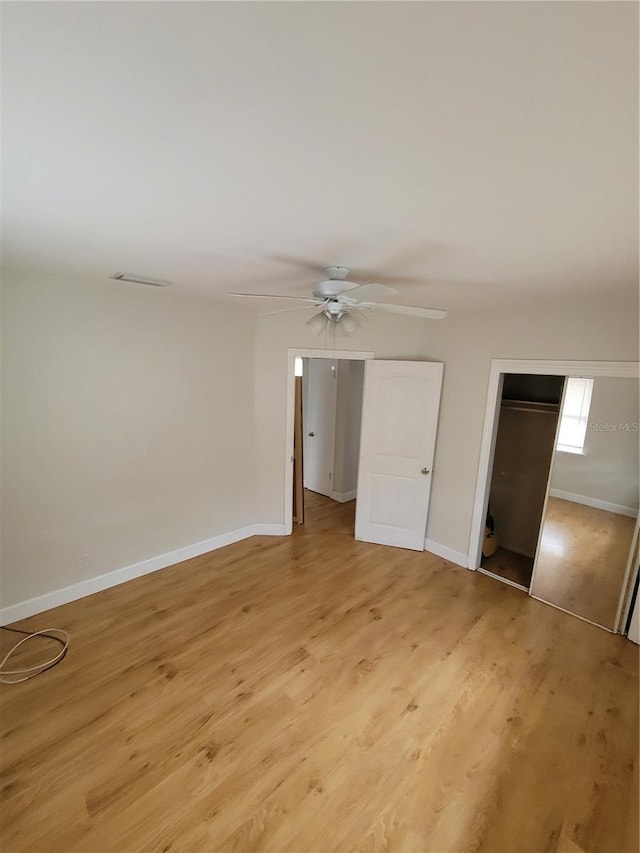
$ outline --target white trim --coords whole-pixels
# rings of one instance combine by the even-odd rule
[[[611,633],[617,633],[606,626],[602,625],[576,613],[566,609],[558,605],[530,593],[530,597],[535,600],[545,604],[587,623]]]
[[[549,375],[558,375],[576,377],[592,377],[605,376],[619,378],[640,378],[640,363],[633,361],[615,361],[531,360],[493,359],[491,363],[491,371],[499,373],[511,373]]]
[[[374,359],[374,353],[365,351],[330,350],[298,348],[288,348],[287,355],[285,424],[284,469],[284,494],[283,519],[284,535],[291,535],[293,528],[293,461],[294,427],[295,383],[295,373],[294,366],[296,357],[309,358],[320,358],[336,360],[345,360],[350,359],[361,360]]]
[[[0,609],[0,625],[5,625],[40,613],[153,572],[157,571],[256,535],[284,535],[284,526],[275,524],[255,524],[219,535],[209,539],[160,555],[139,562],[24,601]]]
[[[550,496],[575,503],[634,518],[638,516],[638,508],[634,508],[605,501],[592,497],[557,489],[552,488],[548,491]]]
[[[630,591],[629,600],[627,608],[628,614],[618,631],[623,634],[627,626],[627,620],[629,623],[626,635],[629,640],[640,645],[640,599],[637,595],[635,601],[633,601],[633,591],[635,583]],[[633,603],[633,611],[631,606]]]
[[[357,489],[349,492],[344,493],[332,492],[330,497],[335,501],[342,503],[345,503],[353,500],[357,498]]]
[[[486,404],[478,473],[470,536],[470,544],[468,558],[468,567],[474,570],[481,567],[482,549],[491,481],[491,474],[493,466],[502,390],[504,379],[503,374],[499,371],[494,371],[492,361]]]
[[[534,554],[534,560],[532,572],[530,580],[529,591],[530,595],[533,595],[532,590],[533,590],[539,563],[544,529],[544,520],[547,514],[547,510],[553,473],[558,457],[555,449],[557,445],[561,427],[561,419],[565,404],[566,397],[568,389],[568,382],[564,381],[563,385],[559,411],[559,415],[557,419],[551,457],[547,474],[543,506]]]
[[[640,530],[640,514],[637,519],[632,540],[622,585],[622,593],[618,605],[614,627],[616,633],[623,633],[628,619],[631,606],[632,596],[632,592],[635,585],[636,578],[640,569],[640,555],[636,554],[636,547]],[[623,613],[623,608],[625,597],[627,598],[626,606]]]
[[[510,359],[492,359],[491,364],[488,385],[487,397],[472,521],[469,542],[468,566],[477,569],[480,565],[484,526],[488,501],[494,452],[503,375],[507,373],[571,376],[605,376],[625,378],[640,378],[640,367],[639,362],[601,361],[516,360]]]
[[[253,532],[249,535],[274,536],[281,536],[288,535],[284,524],[270,523],[258,523],[251,526]]]
[[[427,538],[425,538],[424,545],[424,550],[430,553],[443,558],[466,569],[468,565],[468,556],[463,552],[457,551]]]
[[[627,639],[637,644],[640,644],[640,614],[638,600],[636,599],[634,606],[633,615],[630,622],[627,634]]]

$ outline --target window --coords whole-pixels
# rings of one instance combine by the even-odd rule
[[[566,381],[566,388],[560,423],[557,445],[559,451],[579,454],[583,454],[593,387],[593,379],[588,378],[568,377]]]

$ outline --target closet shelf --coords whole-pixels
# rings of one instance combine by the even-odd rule
[[[558,403],[548,403],[534,402],[523,400],[502,399],[501,406],[514,411],[533,412],[538,413],[557,414],[560,407]]]

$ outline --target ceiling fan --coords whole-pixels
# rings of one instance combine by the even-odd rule
[[[331,325],[336,326],[348,334],[354,331],[359,325],[354,313],[361,309],[404,314],[431,319],[440,319],[447,316],[447,311],[421,307],[377,302],[378,299],[394,295],[399,291],[389,286],[373,283],[360,285],[347,279],[350,271],[347,266],[336,265],[325,267],[326,278],[314,284],[311,297],[299,297],[282,295],[266,294],[232,293],[231,296],[262,299],[274,299],[305,302],[300,308],[306,308],[311,304],[322,309],[305,324],[318,336]],[[287,311],[300,309],[282,309]]]

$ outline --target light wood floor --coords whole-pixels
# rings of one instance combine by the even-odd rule
[[[494,555],[481,558],[481,566],[488,571],[517,583],[528,590],[530,585],[534,559],[499,546]]]
[[[298,535],[314,535],[323,534],[328,531],[335,535],[344,534],[353,540],[355,525],[355,512],[356,504],[355,500],[345,503],[340,503],[304,488],[304,525],[294,526]]]
[[[626,639],[606,633],[478,573],[468,572],[432,555],[355,542],[350,534],[354,507],[331,505],[289,537],[256,537],[24,621],[26,627],[60,626],[71,632],[72,646],[64,662],[43,676],[0,692],[2,727],[2,851],[82,853],[152,851],[267,851],[274,853],[361,851],[527,853],[638,853],[638,648]],[[0,631],[3,648],[15,639]]]
[[[632,518],[556,498],[550,496],[543,525],[539,556],[532,588],[532,594],[608,628],[613,628],[624,575],[635,524]]]

